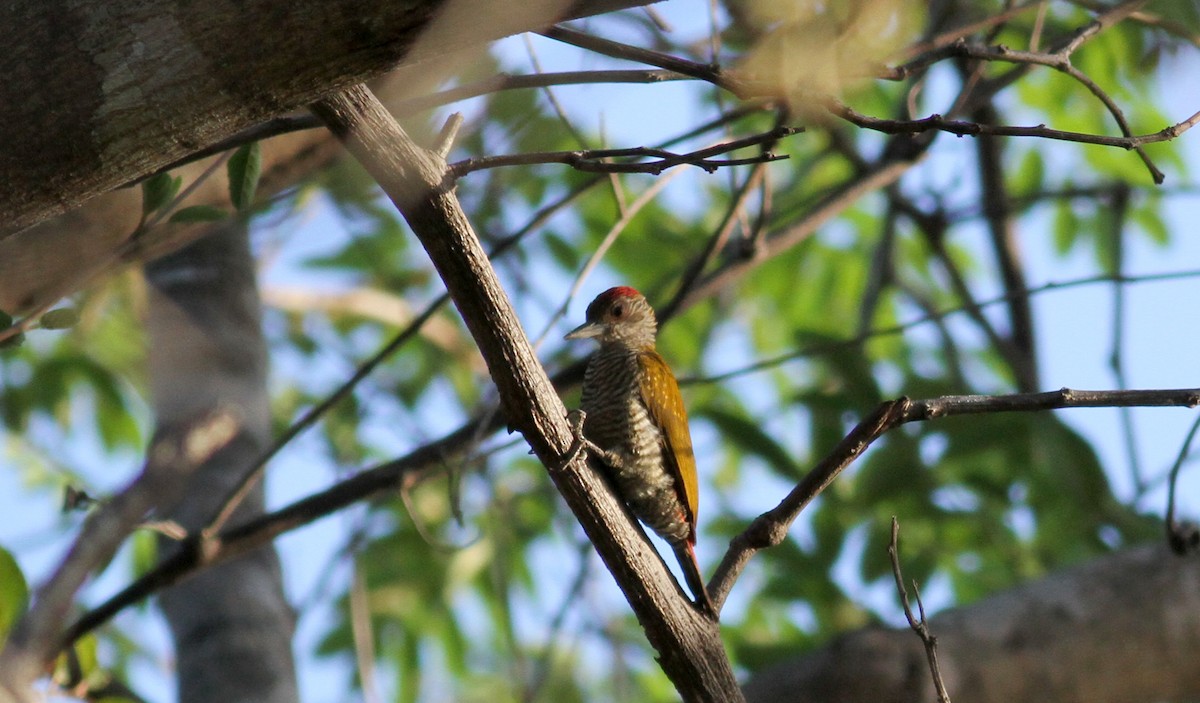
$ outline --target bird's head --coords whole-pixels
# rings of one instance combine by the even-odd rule
[[[589,305],[586,312],[586,322],[565,335],[567,340],[594,338],[601,344],[618,344],[636,349],[653,348],[657,325],[654,311],[641,293],[631,287],[621,286],[608,289],[596,297]]]

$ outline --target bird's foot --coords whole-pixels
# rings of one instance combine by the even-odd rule
[[[611,466],[618,468],[623,465],[623,459],[616,453],[602,448],[587,438],[583,430],[586,417],[586,412],[580,408],[569,412],[567,418],[571,424],[573,436],[573,440],[571,445],[554,468],[559,471],[564,468],[577,458],[580,452],[585,450]]]
[[[561,457],[557,464],[551,468],[555,470],[562,470],[577,458],[580,452],[596,446],[584,437],[583,428],[587,413],[581,409],[568,411],[567,418],[571,425],[573,437],[572,443],[565,454]]]

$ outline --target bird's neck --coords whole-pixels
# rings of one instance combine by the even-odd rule
[[[642,340],[635,342],[632,340],[623,340],[606,342],[601,344],[600,349],[602,354],[621,355],[634,355],[645,352],[651,352],[655,351],[655,345],[652,337],[648,342]]]

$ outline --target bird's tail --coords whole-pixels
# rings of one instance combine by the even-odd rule
[[[672,545],[673,549],[682,569],[687,584],[693,595],[698,606],[715,619],[717,615],[716,609],[709,596],[695,555],[693,544],[687,539]]]

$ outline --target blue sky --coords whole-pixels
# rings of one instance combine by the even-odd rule
[[[1127,286],[1128,312],[1123,344],[1132,388],[1200,386],[1194,352],[1200,345],[1199,280],[1186,280]],[[308,655],[328,624],[332,599],[316,590],[328,578],[333,593],[345,585],[348,573],[344,560],[336,559],[359,507],[280,539],[292,601],[314,603],[301,619],[297,640],[304,700],[316,702],[351,700],[341,688],[349,674],[346,662],[315,659]],[[1111,388],[1116,383],[1106,361],[1110,352],[1112,287],[1101,285],[1041,294],[1034,299],[1044,387]],[[652,86],[586,86],[555,91],[584,130],[603,130],[609,146],[647,145],[696,121],[690,110],[697,105],[688,85],[671,83]],[[27,492],[21,484],[23,455],[10,446],[0,467],[0,508],[9,518],[0,522],[0,544],[13,549],[31,578],[39,580],[63,551],[77,518],[62,519],[58,513],[59,495],[46,491]],[[1166,206],[1173,240],[1168,248],[1158,248],[1137,237],[1132,243],[1127,274],[1134,275],[1200,268],[1200,242],[1191,232],[1200,217],[1200,193],[1175,198]],[[1159,476],[1170,466],[1195,415],[1183,409],[1138,409],[1133,412],[1139,460],[1147,477]],[[303,437],[272,466],[268,484],[270,505],[277,506],[327,486],[335,477],[334,469],[309,460],[324,453],[313,440]],[[1094,443],[1111,472],[1110,478],[1119,496],[1132,498],[1133,486],[1118,411],[1111,409],[1066,410],[1061,415]],[[1059,258],[1052,249],[1049,216],[1023,221],[1021,235],[1032,285],[1094,276],[1095,267],[1088,252]],[[98,486],[116,487],[141,465],[138,456],[105,457],[93,435],[82,425],[73,432],[57,459],[86,469]],[[344,233],[328,209],[318,205],[301,229],[288,237],[291,243],[327,241],[331,231]],[[671,2],[658,6],[682,34],[702,34],[707,25],[698,3]],[[295,262],[313,253],[306,244],[290,251],[266,272],[266,284],[312,282],[314,277],[295,268]],[[564,71],[578,66],[578,53],[537,37],[532,41],[544,66]],[[1185,472],[1179,498],[1184,516],[1200,516],[1200,472],[1193,467]],[[1171,119],[1183,119],[1199,108],[1193,91],[1163,90],[1162,103]],[[149,668],[139,673],[139,688],[161,702],[171,699],[170,677]],[[695,170],[671,183],[663,196],[685,207],[704,175]],[[124,615],[165,653],[166,634],[158,616]],[[590,294],[615,281],[600,272],[558,326],[564,331],[577,321]],[[123,584],[127,570],[118,565],[87,590],[87,599],[95,600]],[[515,70],[527,66],[525,41],[514,37],[501,43],[501,53]],[[1172,67],[1171,85],[1200,85],[1200,67],[1192,60]],[[1175,144],[1189,164],[1200,163],[1200,134],[1188,133]],[[1160,512],[1166,496],[1162,484],[1142,497],[1141,508]],[[886,594],[867,595],[879,610],[889,607]],[[697,435],[697,447],[715,446],[716,437]],[[526,329],[541,330],[544,319],[526,319]],[[722,545],[706,545],[713,560]],[[318,278],[319,285],[336,285],[336,281]],[[1132,154],[1129,168],[1142,168]],[[1066,153],[1079,147],[1063,144]]]

